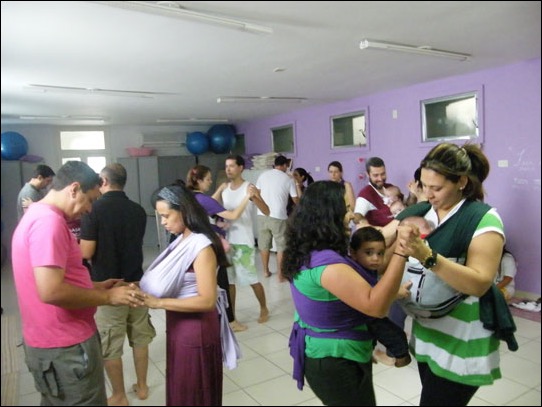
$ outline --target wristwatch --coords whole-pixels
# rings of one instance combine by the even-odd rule
[[[437,257],[438,253],[433,249],[431,249],[431,254],[427,257],[425,259],[422,263],[423,267],[427,269],[430,269],[434,267],[437,263]]]

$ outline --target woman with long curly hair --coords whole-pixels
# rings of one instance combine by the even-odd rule
[[[298,383],[298,388],[302,389],[305,377],[313,391],[325,405],[376,405],[372,376],[373,338],[366,327],[369,320],[385,316],[398,291],[406,258],[399,248],[392,256],[387,270],[377,284],[374,274],[368,273],[347,256],[349,240],[344,185],[333,181],[318,181],[308,186],[290,219],[286,233],[287,245],[283,260],[283,275],[290,283],[296,311],[290,341],[290,352],[294,359],[294,378]],[[398,236],[399,241],[406,241],[413,233],[412,226],[400,226]]]

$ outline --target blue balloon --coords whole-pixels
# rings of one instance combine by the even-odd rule
[[[9,131],[1,134],[1,158],[7,160],[17,160],[27,154],[28,150],[28,143],[24,136],[16,132]]]
[[[187,135],[186,143],[186,147],[191,154],[198,155],[203,154],[208,151],[209,147],[209,141],[207,137],[204,133],[200,132],[192,132]]]
[[[214,125],[209,129],[208,134],[211,149],[214,153],[219,154],[230,152],[234,148],[235,144],[235,128],[231,125]]]

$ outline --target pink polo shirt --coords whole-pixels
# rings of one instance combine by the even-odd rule
[[[56,207],[40,202],[36,202],[30,206],[15,230],[12,239],[12,261],[15,284],[21,316],[24,341],[29,346],[40,348],[51,348],[71,346],[89,339],[96,331],[94,316],[97,307],[90,307],[78,309],[68,309],[43,303],[38,296],[34,272],[34,267],[50,267],[59,268],[65,271],[64,279],[66,283],[81,287],[89,288],[93,287],[88,270],[82,263],[82,255],[78,244],[68,227],[63,212]]]

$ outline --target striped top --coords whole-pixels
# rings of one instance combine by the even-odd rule
[[[434,374],[452,381],[473,386],[491,385],[497,379],[501,378],[499,347],[499,340],[493,336],[493,332],[484,328],[480,319],[479,297],[469,296],[451,312],[443,317],[434,319],[422,318],[417,318],[413,321],[410,347],[417,361],[427,363]],[[473,238],[482,234],[490,232],[496,232],[504,236],[504,229],[502,221],[496,210],[492,208],[483,216],[476,229]],[[435,212],[431,207],[425,218],[437,225],[439,220]],[[448,258],[464,265],[466,258]],[[441,223],[437,228],[449,219],[450,214]],[[452,212],[459,210],[462,202]]]

